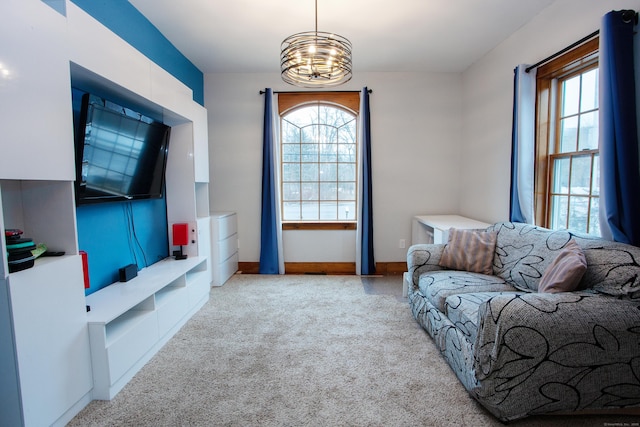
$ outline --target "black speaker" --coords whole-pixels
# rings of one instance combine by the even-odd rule
[[[136,277],[137,275],[137,265],[135,264],[130,264],[120,269],[119,270],[119,281],[122,282],[126,282]]]

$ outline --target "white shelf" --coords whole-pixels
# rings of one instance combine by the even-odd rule
[[[207,257],[190,257],[184,260],[176,260],[168,258],[140,271],[137,277],[127,282],[115,283],[87,296],[86,303],[92,308],[87,316],[88,320],[94,383],[93,399],[111,400],[135,374],[209,298]]]
[[[91,307],[87,317],[89,324],[95,323],[102,324],[109,323],[147,298],[153,295],[207,260],[201,257],[190,257],[184,260],[176,260],[168,258],[139,271],[137,277],[127,282],[120,282],[112,284],[87,296],[85,302]]]
[[[123,314],[113,321],[109,323],[107,328],[105,328],[106,347],[110,347],[112,343],[116,342],[120,339],[131,329],[151,314],[154,310],[141,310],[131,309]]]

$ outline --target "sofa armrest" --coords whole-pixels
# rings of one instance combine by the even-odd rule
[[[635,386],[640,387],[638,372],[633,373],[639,366],[638,350],[640,346],[640,303],[586,292],[550,293],[498,294],[479,306],[478,332],[474,346],[474,370],[480,386],[475,392],[489,400],[514,399],[526,390],[538,390],[544,403],[554,399],[568,399],[575,395],[582,396],[585,401],[594,400],[585,398],[596,383],[605,396],[600,398],[608,399],[617,394],[621,400],[625,389],[615,390],[626,380],[634,379]]]
[[[408,271],[411,277],[413,289],[417,289],[420,275],[426,272],[446,269],[438,265],[443,251],[446,244],[417,244],[411,246],[407,253],[407,263]]]

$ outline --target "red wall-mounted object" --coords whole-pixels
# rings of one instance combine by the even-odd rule
[[[188,223],[177,223],[173,225],[173,242],[172,242],[174,246],[180,246],[187,245],[189,241],[188,230]]]
[[[84,285],[85,289],[91,288],[90,287],[89,275],[88,268],[88,256],[86,252],[84,251],[79,251],[80,256],[81,254],[83,272],[84,278]]]

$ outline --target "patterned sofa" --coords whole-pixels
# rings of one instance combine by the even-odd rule
[[[564,231],[553,231],[525,224],[504,222],[492,225],[485,231],[496,232],[491,275],[448,269],[439,265],[445,245],[414,245],[408,250],[407,261],[408,300],[414,317],[431,336],[446,360],[469,393],[501,421],[508,421],[543,413],[621,409],[637,411],[640,406],[640,248]],[[586,260],[586,269],[575,291],[554,293],[538,292],[538,284],[545,270],[571,239],[578,244]]]

